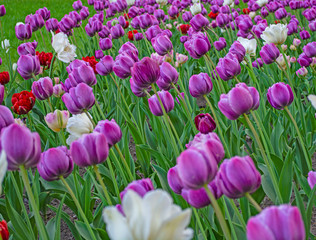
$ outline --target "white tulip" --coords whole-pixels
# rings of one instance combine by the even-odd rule
[[[87,134],[92,132],[94,128],[93,125],[90,120],[85,113],[83,113],[81,114],[73,115],[73,116],[69,118],[66,128],[66,131],[70,134],[66,141],[67,144],[69,145],[74,141],[81,137],[83,134]]]
[[[5,40],[1,42],[1,45],[2,49],[6,50],[6,53],[9,51],[10,43],[8,39],[5,39]]]
[[[66,34],[62,32],[59,33],[55,35],[52,32],[53,36],[52,46],[57,54],[57,58],[61,61],[67,63],[68,63],[74,60],[76,56],[77,56],[75,52],[77,47],[71,44],[70,44],[69,40]]]
[[[253,11],[249,13],[249,17],[252,19],[254,19],[255,15],[256,17],[256,12]]]
[[[265,6],[268,2],[268,0],[257,0],[256,3],[261,7]]]
[[[316,109],[316,95],[309,95],[308,98],[310,102],[311,102],[313,107]]]
[[[0,156],[0,194],[2,191],[2,182],[5,176],[7,169],[8,165],[7,161],[6,154],[3,149]]]
[[[202,12],[202,8],[200,2],[196,3],[194,3],[190,8],[190,10],[192,14],[193,15],[194,15],[198,14]]]
[[[180,207],[174,204],[172,198],[167,192],[158,189],[147,193],[143,198],[130,189],[123,198],[122,206],[125,216],[120,213],[115,206],[106,207],[103,212],[103,218],[106,224],[107,232],[111,240],[189,240],[193,238],[193,230],[186,227],[190,224],[191,209],[187,209],[182,211]]]
[[[17,69],[17,63],[13,63],[12,67],[13,71],[16,71]]]
[[[265,29],[261,35],[261,37],[265,42],[265,44],[271,43],[278,44],[282,44],[286,41],[287,37],[287,31],[288,33],[287,25],[282,24],[278,23],[280,24],[272,24]]]
[[[227,6],[233,7],[234,5],[234,1],[232,0],[224,0],[223,5],[224,6],[229,5]]]
[[[130,6],[134,5],[135,1],[136,0],[126,0],[128,6]]]
[[[25,23],[21,22],[18,22],[17,21],[16,26],[23,24]]]
[[[237,41],[238,41],[242,44],[246,51],[246,53],[252,56],[255,56],[257,46],[257,42],[256,39],[252,39],[250,40],[245,38],[239,37],[238,36]]]
[[[156,2],[160,5],[166,5],[168,2],[168,0],[156,0]]]

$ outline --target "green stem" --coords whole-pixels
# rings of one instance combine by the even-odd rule
[[[308,154],[302,137],[300,131],[296,122],[293,116],[289,110],[287,106],[285,106],[284,110],[286,111],[290,118],[292,122],[293,123],[297,133],[301,146],[301,147],[303,151],[305,159],[306,157],[306,162],[308,166],[309,171],[313,170],[312,169],[312,166],[311,159]]]
[[[115,176],[112,165],[110,160],[108,159],[107,163],[110,171],[111,176],[114,186],[116,194],[120,199],[120,194],[117,181],[116,182]],[[121,199],[120,200],[121,202]]]
[[[207,239],[206,234],[204,230],[203,225],[201,223],[200,218],[196,209],[194,208],[192,208],[194,214],[198,225],[200,229],[204,239]]]
[[[39,210],[36,203],[34,196],[32,192],[28,177],[27,172],[24,165],[20,165],[20,173],[21,173],[25,188],[28,195],[29,200],[32,207],[35,218],[36,224],[38,228],[39,232],[40,235],[43,240],[49,240],[49,237],[42,219],[40,215]]]
[[[86,115],[91,122],[94,128],[95,128],[96,125],[94,121],[86,109],[85,111],[84,111]]]
[[[212,105],[206,95],[203,96],[211,110],[213,116],[216,124],[217,126],[218,131],[223,144],[225,149],[225,153],[227,154],[230,159],[231,155],[230,153],[224,137],[222,132],[221,127],[220,125],[214,109]]]
[[[134,179],[134,178],[131,172],[130,168],[127,163],[125,158],[122,153],[117,144],[114,145],[114,146],[118,153],[123,163],[124,164],[128,174],[130,178],[130,181],[133,181]]]
[[[225,237],[227,240],[231,240],[231,235],[224,217],[216,200],[214,196],[208,187],[207,183],[204,187],[205,190],[210,200],[216,215],[218,219],[222,229]]]
[[[70,194],[81,216],[83,220],[86,225],[90,235],[92,239],[96,240],[96,238],[94,234],[87,218],[83,211],[79,202],[71,188],[63,176],[60,176],[60,179],[63,183],[67,189],[69,194]]]
[[[52,106],[52,102],[51,104],[50,98],[47,99],[50,109],[51,109],[51,113],[52,112],[54,111]]]
[[[128,181],[125,175],[126,171],[125,173],[120,163],[116,156],[115,152],[114,152],[113,148],[110,148],[111,159],[113,159],[113,162],[116,162],[114,163],[119,170],[122,178],[123,178],[124,184],[126,184],[127,186],[128,182]]]
[[[262,209],[260,206],[253,198],[249,193],[246,193],[245,196],[249,201],[256,209],[259,213],[263,210]]]
[[[280,191],[278,187],[277,180],[275,173],[271,166],[267,157],[265,153],[265,151],[258,135],[253,125],[250,120],[246,114],[243,114],[244,117],[255,138],[256,141],[260,149],[262,156],[267,167],[272,181],[273,186],[278,198],[281,203],[283,202],[282,197]]]
[[[235,204],[235,202],[231,199],[229,199],[231,205],[234,210],[234,211],[237,216],[237,217],[245,230],[246,227],[246,224],[238,209]]]
[[[113,205],[111,200],[110,197],[110,196],[103,181],[102,177],[98,169],[98,166],[97,165],[93,165],[93,168],[99,182],[103,190],[104,195],[109,205]]]
[[[101,108],[97,100],[95,100],[95,104],[102,117],[103,120],[107,119],[106,118],[102,110],[101,109]]]

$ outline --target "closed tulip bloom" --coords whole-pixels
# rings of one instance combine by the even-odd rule
[[[255,68],[259,68],[258,69],[263,66],[263,62],[261,58],[257,58],[256,60],[252,62],[252,66]]]
[[[136,55],[132,57],[134,58],[134,59],[138,61],[138,50],[136,46],[132,43],[131,42],[127,42],[125,43],[121,46],[121,47],[118,52],[120,54],[124,52],[127,52],[133,55]]]
[[[249,113],[252,110],[256,110],[259,106],[259,101],[260,97],[258,91],[253,87],[249,87],[244,83],[239,83],[226,94],[222,94],[220,97],[220,101],[218,102],[218,106],[221,111],[228,119],[232,120],[236,120],[240,115]]]
[[[139,196],[144,197],[145,194],[150,191],[154,190],[154,187],[150,178],[148,178],[144,179],[136,180],[128,184],[126,188],[120,193],[120,197],[123,201],[125,194],[126,196],[127,191],[131,190],[138,194]]]
[[[167,54],[167,53],[171,52],[173,47],[171,42],[168,36],[167,35],[162,33],[151,39],[151,42],[154,49],[158,54],[162,56]]]
[[[22,55],[17,62],[17,70],[24,80],[27,80],[33,77],[33,75],[38,75],[40,72],[40,64],[38,56],[33,56],[29,54],[27,55]]]
[[[95,74],[93,68],[88,65],[84,64],[82,64],[78,67],[74,68],[70,74],[69,75],[69,81],[73,83],[72,86],[73,87],[77,86],[77,84],[82,83],[84,83],[88,85],[88,86],[92,86],[96,84],[97,82]]]
[[[296,71],[296,75],[299,77],[304,77],[308,74],[308,70],[304,67],[301,68]]]
[[[287,34],[290,35],[291,35],[298,32],[298,24],[295,22],[290,22],[287,26],[288,31]]]
[[[77,11],[82,9],[83,5],[81,1],[82,0],[77,0],[79,1],[75,1],[72,5],[73,9]]]
[[[176,6],[172,6],[168,9],[168,13],[171,18],[174,18],[179,14],[179,10]]]
[[[55,86],[54,84],[53,91],[53,95],[56,97],[60,97],[65,93],[65,89],[63,85],[61,84],[56,84]]]
[[[35,56],[36,54],[36,48],[38,44],[35,40],[34,42],[30,42],[24,43],[18,46],[17,51],[20,56],[24,55],[28,55],[29,54]]]
[[[58,28],[58,20],[54,18],[49,18],[51,19],[48,19],[45,23],[46,30],[49,32],[51,31],[55,32]]]
[[[28,15],[25,19],[25,23],[31,24],[30,25],[31,27],[33,32],[34,32],[41,28],[45,25],[45,22],[43,18],[40,14],[35,14],[33,15],[32,14]]]
[[[32,92],[35,96],[36,98],[40,100],[44,100],[47,99],[53,95],[53,85],[52,80],[48,77],[43,77],[45,78],[41,78],[37,81],[34,81],[32,85]]]
[[[117,39],[124,36],[125,33],[123,27],[121,25],[117,24],[118,25],[113,26],[110,31],[111,33],[111,35],[113,39]]]
[[[250,40],[246,38],[238,37],[237,40],[238,41],[242,44],[246,51],[246,54],[248,54],[252,56],[255,56],[256,54],[257,43],[256,39],[250,39]]]
[[[193,17],[191,12],[189,11],[187,11],[182,14],[182,18],[184,22],[190,22],[190,21],[192,18]]]
[[[301,53],[297,59],[298,64],[299,63],[301,67],[308,67],[312,62],[313,61],[311,57],[310,59],[303,51],[302,55]]]
[[[189,80],[189,91],[192,96],[196,98],[200,97],[201,96],[209,94],[212,90],[213,86],[211,79],[207,73],[199,73],[201,74],[191,76]]]
[[[190,189],[198,189],[202,188],[205,184],[209,184],[215,177],[217,172],[217,163],[215,159],[212,155],[207,154],[202,150],[197,149],[191,146],[190,148],[182,152],[177,159],[178,173],[184,187]]]
[[[49,10],[45,7],[43,8],[41,8],[36,11],[36,14],[38,14],[42,16],[44,20],[48,20],[50,18],[51,14]]]
[[[190,21],[190,24],[193,29],[197,32],[202,30],[206,28],[209,24],[210,23],[208,19],[201,14],[199,14],[195,15]]]
[[[135,64],[135,60],[126,52],[122,52],[124,53],[118,55],[115,60],[113,67],[113,71],[119,78],[124,79],[125,79],[131,75],[131,69],[134,65]]]
[[[249,219],[247,225],[247,240],[281,240],[285,239],[290,240],[305,240],[305,229],[303,220],[299,209],[295,206],[288,205],[284,204],[285,205],[267,207],[259,214]]]
[[[41,150],[41,141],[38,133],[32,133],[27,127],[21,126],[15,123],[13,123],[7,127],[2,130],[0,140],[0,148],[5,151],[7,156],[8,166],[8,170],[14,171],[19,169],[19,166],[23,165],[27,169],[31,167],[35,167],[40,160]]]
[[[246,53],[246,49],[244,47],[239,41],[235,41],[231,46],[229,50],[229,53],[234,54],[235,54],[239,62],[242,62],[244,58]]]
[[[6,10],[4,5],[0,5],[0,17],[4,16],[6,14]]]
[[[49,181],[53,181],[57,180],[61,177],[65,177],[64,178],[68,177],[71,173],[73,169],[74,164],[67,147],[63,146],[62,146],[55,148],[51,148],[41,154],[41,159],[37,166],[38,171],[40,175],[44,180]]]
[[[102,57],[101,59],[96,65],[96,70],[100,75],[105,76],[109,74],[113,71],[114,59],[109,55]]]
[[[285,24],[272,24],[264,30],[265,31],[261,34],[261,38],[266,42],[264,43],[272,43],[280,45],[284,43],[285,42],[287,38],[287,34],[288,30]]]
[[[167,90],[169,90],[172,86],[172,84],[176,84],[178,80],[178,75],[179,75],[177,71],[170,63],[166,62],[164,62],[160,67],[160,77],[157,82],[157,86],[158,85],[160,89]]]
[[[173,110],[174,106],[174,100],[171,94],[167,91],[161,90],[163,91],[158,91],[158,95],[160,98],[162,102],[162,104],[166,112],[167,113]],[[149,108],[152,113],[156,116],[162,116],[163,114],[163,108],[162,110],[158,97],[157,99],[157,95],[155,94],[148,99]]]
[[[227,46],[226,39],[222,37],[220,37],[219,40],[214,42],[214,46],[217,51],[221,51],[223,49]]]
[[[267,97],[269,102],[271,105],[273,107],[277,109],[282,109],[286,106],[288,106],[292,103],[294,99],[293,92],[290,86],[289,85],[282,82],[278,82],[280,83],[276,83],[268,89]]]
[[[88,134],[85,134],[77,140],[72,143],[70,149],[71,156],[73,160],[77,165],[81,167],[85,167],[99,164],[103,162],[107,159],[109,153],[109,149],[108,144],[106,138],[103,134],[96,132]]]
[[[147,96],[147,93],[145,92],[150,92],[151,90],[151,86],[149,87],[141,87],[136,84],[135,83],[133,79],[134,78],[130,78],[130,86],[131,90],[135,96],[136,95],[138,97],[143,97]]]
[[[300,32],[300,36],[302,40],[305,40],[310,38],[311,36],[309,32],[305,30],[304,30]]]
[[[242,157],[236,156],[232,158],[224,160],[220,167],[218,174],[218,184],[222,190],[223,194],[230,198],[239,198],[243,197],[247,193],[252,193],[256,191],[260,187],[261,181],[261,176],[259,172],[256,168],[254,164],[252,159],[248,156]],[[235,170],[238,169],[238,171]]]
[[[199,59],[211,49],[211,45],[205,33],[200,33],[202,32],[192,35],[189,40],[184,43],[184,46],[185,48],[189,53],[192,58]]]
[[[240,74],[241,70],[240,64],[236,56],[236,55],[229,53],[223,58],[220,58],[216,68],[217,73],[222,80],[226,81],[233,78],[238,75]]]
[[[79,83],[76,87],[70,88],[69,93],[65,93],[62,97],[62,100],[65,104],[68,110],[73,114],[78,114],[90,109],[94,104],[95,102],[95,98],[93,94],[93,89],[86,84],[84,83]]]
[[[316,42],[311,42],[307,44],[303,47],[303,50],[306,56],[310,58],[315,57],[316,55]]]
[[[131,72],[134,82],[140,87],[147,87],[156,82],[160,76],[160,70],[159,66],[155,61],[148,57],[144,57],[141,61],[135,63],[131,70]]]
[[[55,132],[60,132],[61,129],[65,129],[67,125],[69,117],[69,112],[65,110],[64,111],[56,110],[52,113],[50,113],[45,116],[45,121],[49,128]]]
[[[183,189],[181,194],[184,199],[192,206],[197,209],[205,207],[211,204],[210,200],[204,188],[201,188],[196,190],[194,189]],[[216,199],[218,199],[223,195],[221,190],[217,185],[216,181],[217,183],[216,177],[208,186],[209,190],[211,191],[215,198]]]
[[[275,12],[275,16],[277,20],[278,19],[280,20],[287,17],[288,14],[286,10],[284,9],[286,8],[280,8]]]
[[[122,133],[120,127],[113,118],[111,121],[107,120],[103,120],[99,121],[97,125],[94,130],[95,132],[99,132],[103,134],[105,136],[108,143],[110,147],[111,147],[120,141],[122,137]]]
[[[252,28],[253,25],[252,20],[248,15],[241,15],[237,17],[235,21],[236,21],[236,25],[239,27],[237,28],[245,32],[249,32]]]
[[[183,185],[178,173],[178,167],[177,165],[174,167],[170,168],[167,174],[167,177],[168,183],[171,189],[177,194],[181,194],[181,193],[183,189]]]
[[[226,26],[229,22],[229,18],[227,14],[220,13],[216,18],[216,23],[218,27],[222,28]]]
[[[314,171],[310,171],[308,174],[307,180],[309,185],[311,189],[313,189],[316,183],[316,172]]]
[[[276,47],[274,43],[272,43],[264,45],[260,51],[260,55],[262,60],[265,64],[270,64],[274,62],[279,57],[280,53],[279,49]]]
[[[210,114],[206,113],[207,114],[202,113],[198,115],[197,115],[194,120],[197,130],[201,132],[202,134],[206,134],[215,130],[216,126],[216,124],[213,118],[212,118]]]
[[[104,57],[104,54],[102,50],[96,50],[95,53],[95,57],[96,59],[100,59]]]
[[[146,30],[145,34],[147,39],[149,40],[147,41],[150,41],[159,34],[162,33],[162,30],[158,25],[154,25],[152,26]]]
[[[60,31],[67,34],[69,32],[75,27],[75,22],[70,17],[66,15],[66,16],[63,17],[58,24],[58,29],[59,27]]]
[[[99,45],[100,47],[103,51],[111,49],[113,44],[112,45],[112,40],[109,38],[101,38],[99,42]]]
[[[15,33],[17,38],[22,41],[30,39],[32,36],[32,29],[30,25],[28,24],[18,23],[15,27]]]
[[[13,123],[14,123],[14,119],[12,114],[9,108],[5,107],[7,106],[0,105],[0,133],[2,129],[8,126]]]

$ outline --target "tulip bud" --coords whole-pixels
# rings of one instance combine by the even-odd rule
[[[177,194],[181,194],[183,187],[183,185],[179,176],[178,172],[177,165],[176,166],[169,169],[167,176],[168,182],[171,189]]]
[[[45,121],[49,128],[55,132],[59,132],[62,129],[66,128],[68,122],[69,116],[69,112],[64,110],[65,111],[56,110],[52,113],[50,113],[45,116]]]
[[[184,45],[185,48],[189,53],[192,58],[199,59],[211,49],[211,45],[205,33],[203,33],[199,32],[191,36],[188,41],[185,42]]]
[[[32,30],[30,25],[28,24],[18,23],[15,27],[15,33],[17,38],[22,41],[25,40],[30,39],[32,36]]]
[[[158,87],[163,90],[168,90],[172,87],[171,84],[176,84],[178,80],[178,73],[176,69],[170,64],[166,62],[164,62],[160,67],[160,77],[157,82]]]
[[[268,100],[272,107],[276,108],[277,109],[282,109],[286,106],[288,106],[293,102],[294,98],[292,90],[290,86],[289,85],[282,82],[279,82],[270,87],[268,90],[267,96]]]
[[[160,71],[159,66],[155,61],[148,57],[144,57],[141,61],[135,63],[131,69],[131,73],[134,81],[137,86],[142,87],[149,87],[149,86],[157,81],[160,75]]]
[[[162,104],[166,112],[167,113],[173,110],[174,106],[174,100],[171,94],[167,91],[162,90],[157,93],[160,98],[162,102]],[[160,104],[159,99],[158,99],[156,94],[152,96],[148,99],[148,101],[149,107],[152,113],[156,116],[161,116],[163,115],[163,111]]]
[[[261,55],[262,61],[266,64],[270,64],[272,63],[279,57],[280,53],[279,49],[272,43],[271,43],[263,46],[260,52],[260,57]]]
[[[190,24],[195,31],[198,32],[202,30],[208,26],[210,22],[209,21],[208,19],[201,14],[199,14],[195,15],[190,21]]]
[[[52,80],[48,77],[43,77],[45,78],[41,78],[37,81],[34,81],[32,85],[32,91],[36,98],[40,100],[44,100],[47,99],[53,95],[53,85]]]
[[[135,61],[127,52],[123,52],[123,53],[118,55],[115,60],[113,67],[113,71],[119,78],[124,79],[125,79],[131,75],[131,70],[135,63]]]
[[[296,71],[296,75],[299,77],[305,77],[308,73],[308,69],[307,71],[306,67],[303,67],[301,68]]]
[[[201,96],[209,94],[212,90],[213,86],[211,79],[208,75],[207,73],[199,73],[201,74],[191,76],[189,80],[189,91],[192,96],[196,98],[200,97]]]
[[[314,187],[316,183],[316,172],[314,171],[310,171],[308,174],[307,180],[309,185],[312,190],[313,190]]]
[[[37,76],[40,72],[40,64],[38,56],[33,56],[29,54],[27,55],[21,55],[17,63],[17,70],[19,73],[24,79],[25,80],[27,80],[33,77],[33,75]]]
[[[236,55],[231,53],[228,53],[224,58],[220,58],[218,63],[216,67],[216,71],[220,78],[225,81],[231,79],[240,74],[241,70],[240,64]]]
[[[307,44],[303,47],[303,50],[306,56],[310,58],[315,57],[316,55],[316,42],[311,42]]]
[[[234,54],[235,54],[238,60],[238,62],[242,62],[244,58],[246,53],[246,49],[244,47],[239,41],[235,41],[231,46],[229,50],[229,53]]]
[[[154,49],[159,55],[163,56],[171,52],[172,48],[173,48],[172,43],[169,38],[166,34],[162,33],[151,39],[151,42]]]
[[[109,145],[109,147],[111,147],[120,141],[122,137],[122,133],[120,128],[119,126],[113,118],[111,121],[107,120],[103,120],[99,121],[97,125],[94,130],[96,132],[102,133],[106,138],[107,141]]]
[[[202,134],[206,134],[215,130],[216,126],[216,124],[213,118],[212,118],[210,114],[206,113],[207,114],[202,113],[198,115],[197,115],[194,120],[197,130],[201,132]]]

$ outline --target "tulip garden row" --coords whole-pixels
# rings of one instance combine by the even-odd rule
[[[25,16],[25,21],[16,23],[14,31],[20,46],[13,48],[1,27],[1,68],[7,70],[0,73],[0,239],[62,239],[61,228],[66,225],[73,239],[152,240],[210,239],[287,240],[314,239],[315,230],[311,224],[316,200],[315,144],[316,140],[316,44],[316,0],[202,0],[79,0],[69,3],[74,8],[60,19],[54,18],[45,6]],[[0,5],[0,21],[10,17],[6,12],[5,5]]]

